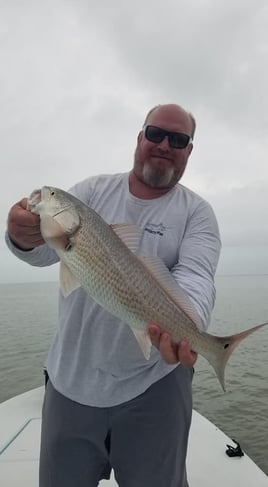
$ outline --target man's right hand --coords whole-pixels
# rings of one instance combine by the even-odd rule
[[[8,219],[7,226],[9,236],[13,243],[18,247],[23,250],[29,250],[41,245],[45,243],[42,237],[40,230],[40,220],[39,216],[33,213],[27,209],[27,200],[28,199],[24,198],[13,206],[10,210],[8,215]]]

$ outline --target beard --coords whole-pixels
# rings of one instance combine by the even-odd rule
[[[142,170],[142,179],[144,183],[154,188],[165,188],[170,187],[176,178],[175,170],[174,167],[164,168],[160,168],[152,167],[152,165],[145,161]]]

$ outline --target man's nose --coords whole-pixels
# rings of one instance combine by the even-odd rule
[[[169,140],[168,141],[168,136],[165,136],[163,140],[156,145],[163,150],[167,151],[168,150],[170,149]]]

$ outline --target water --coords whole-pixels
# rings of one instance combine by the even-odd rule
[[[223,394],[213,371],[204,359],[199,357],[194,378],[194,407],[211,420],[231,437],[239,441],[242,447],[261,468],[268,474],[268,326],[244,341],[235,352],[227,365],[226,374],[227,393]],[[42,371],[48,349],[57,326],[57,301],[58,285],[54,283],[29,283],[25,284],[0,284],[0,402],[43,383]],[[230,334],[268,320],[268,276],[226,276],[217,278],[217,302],[213,315],[210,331],[219,334]]]

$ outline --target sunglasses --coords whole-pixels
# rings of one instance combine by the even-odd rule
[[[168,137],[169,145],[171,148],[182,149],[187,147],[193,140],[190,136],[183,133],[175,132],[168,131],[158,127],[150,125],[146,125],[143,129],[146,139],[154,143],[161,143],[165,137]]]

